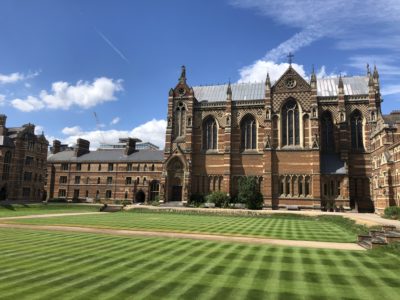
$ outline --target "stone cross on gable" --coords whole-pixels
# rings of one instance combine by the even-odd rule
[[[292,63],[292,60],[294,56],[290,51],[288,55],[287,54],[288,62],[291,66]]]

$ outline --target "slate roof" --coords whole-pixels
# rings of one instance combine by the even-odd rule
[[[394,111],[390,113],[392,114],[387,115],[383,115],[384,122],[390,125],[393,125],[397,123],[400,123],[400,111]]]
[[[347,174],[347,170],[346,169],[345,164],[340,158],[338,154],[321,154],[321,173],[324,174]]]
[[[70,162],[145,162],[150,161],[155,162],[159,162],[163,161],[164,157],[163,151],[157,150],[142,150],[135,152],[128,156],[124,155],[124,149],[113,149],[111,150],[100,150],[92,151],[79,157],[74,157],[74,151],[67,150],[55,154],[51,154],[47,157],[49,162],[57,162],[61,161]]]
[[[265,82],[259,82],[257,83],[241,83],[231,84],[232,94],[232,101],[245,100],[259,100],[264,99],[265,91]],[[193,87],[195,98],[199,101],[207,101],[211,102],[226,101],[228,84],[223,84],[221,85],[197,86]],[[368,94],[368,77],[364,76],[356,76],[352,77],[343,77],[344,91],[345,95],[364,95]],[[319,97],[336,96],[338,92],[338,84],[339,78],[317,78],[317,93]]]

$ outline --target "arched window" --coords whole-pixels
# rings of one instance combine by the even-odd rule
[[[150,187],[150,200],[154,201],[159,194],[159,181],[155,180],[153,180],[152,182],[151,180]]]
[[[207,117],[203,123],[203,148],[204,150],[217,149],[217,124],[214,118],[212,117]]]
[[[247,115],[242,119],[241,124],[241,143],[242,149],[256,149],[256,141],[257,141],[256,137],[257,131],[256,126],[256,122],[253,116],[249,115]]]
[[[290,99],[290,100],[286,102],[282,109],[282,146],[289,145],[300,145],[299,124],[299,109],[297,104],[294,99]]]
[[[10,151],[7,151],[5,154],[4,159],[3,170],[3,174],[2,179],[4,180],[8,180],[9,178],[11,162],[11,158],[12,156]]]
[[[321,120],[321,141],[322,151],[325,152],[334,152],[334,137],[333,128],[334,130],[332,116],[330,112],[329,111],[325,111],[322,115]]]
[[[310,194],[310,178],[308,175],[305,179],[305,187],[304,191],[305,190],[304,192],[305,196],[311,195]]]
[[[175,118],[175,137],[179,137],[184,135],[185,133],[185,128],[186,110],[185,106],[182,101],[177,104]]]
[[[354,111],[351,117],[351,134],[352,148],[356,150],[361,150],[364,148],[363,143],[363,130],[362,117],[361,113],[357,110],[355,111]]]

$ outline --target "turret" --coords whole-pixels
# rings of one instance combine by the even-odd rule
[[[338,87],[338,92],[340,95],[344,95],[344,86],[341,74],[340,74],[339,78]]]
[[[232,101],[232,92],[231,85],[230,81],[229,81],[227,89],[227,101]]]
[[[312,67],[312,71],[310,83],[312,89],[316,88],[317,79],[316,76],[314,68],[314,64]]]
[[[0,135],[6,135],[6,122],[7,116],[3,114],[0,114]]]
[[[186,69],[184,65],[181,68],[181,75],[179,79],[179,82],[182,84],[186,84]]]

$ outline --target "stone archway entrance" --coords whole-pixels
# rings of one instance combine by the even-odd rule
[[[135,202],[144,203],[145,201],[145,192],[144,194],[143,190],[139,190],[135,195]]]
[[[182,201],[182,197],[184,181],[184,166],[180,159],[179,158],[175,158],[169,162],[167,169],[168,179],[167,178],[168,186],[168,196],[167,200],[170,201]]]

